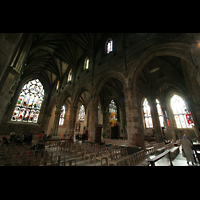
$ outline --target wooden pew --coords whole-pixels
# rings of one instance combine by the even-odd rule
[[[155,162],[156,162],[168,154],[169,154],[170,165],[173,166],[171,159],[170,152],[170,150],[167,150],[162,153],[158,155],[151,159],[148,159],[148,162],[150,162],[151,166],[155,166]]]
[[[154,151],[156,155],[157,155],[165,150],[165,143],[163,142],[161,143],[157,143],[153,144],[154,148]]]

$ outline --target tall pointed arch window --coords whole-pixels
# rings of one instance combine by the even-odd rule
[[[156,105],[158,113],[159,120],[160,122],[160,126],[163,127],[164,127],[164,121],[163,114],[160,103],[156,98],[156,102],[157,104]]]
[[[84,70],[90,69],[89,68],[89,60],[87,56],[84,62]]]
[[[72,68],[69,72],[68,77],[68,82],[72,81]]]
[[[113,51],[113,40],[110,38],[109,38],[106,43],[106,53],[108,54]]]
[[[151,114],[150,107],[148,103],[147,98],[145,98],[143,102],[143,108],[144,116],[145,124],[146,128],[153,128],[153,126]]]
[[[80,122],[84,121],[85,115],[85,109],[84,105],[81,105],[79,109],[79,118]]]
[[[30,81],[25,84],[24,85],[18,98],[11,120],[12,121],[22,122],[37,123],[40,112],[40,111],[44,96],[44,91],[43,86],[39,80],[37,79]]]
[[[61,109],[61,112],[59,121],[59,125],[63,126],[64,124],[65,114],[66,110],[64,104]]]
[[[59,86],[59,81],[58,81],[56,86],[56,90],[58,90]]]
[[[173,95],[171,99],[171,107],[173,111],[174,118],[176,123],[177,128],[192,128],[192,126],[190,123],[189,125],[186,118],[187,110],[186,103],[184,101],[181,97],[177,95]]]
[[[116,104],[114,100],[111,100],[110,104],[109,105],[109,126],[112,127],[116,126],[117,118],[117,108]]]

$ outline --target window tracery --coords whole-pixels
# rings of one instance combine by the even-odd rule
[[[25,122],[36,123],[37,123],[40,112],[40,111],[44,96],[44,91],[43,86],[39,80],[37,79],[30,81],[25,84],[24,85],[18,98],[17,103],[12,116],[11,121]]]
[[[84,121],[85,115],[85,109],[84,105],[81,105],[79,111],[79,118],[80,122]]]
[[[164,121],[163,114],[160,103],[156,98],[156,104],[157,102],[156,108],[157,106],[158,115],[160,123],[160,127],[164,127]]]
[[[147,98],[145,98],[143,104],[144,117],[145,121],[146,128],[153,128],[152,118],[150,110],[150,107],[148,103]]]
[[[117,116],[117,107],[115,102],[113,101],[115,100],[111,100],[110,104],[109,105],[109,126],[112,127],[116,126]]]
[[[59,125],[63,126],[64,124],[65,114],[66,110],[64,104],[61,109],[61,112],[59,121]]]
[[[177,95],[173,95],[173,97],[171,99],[171,106],[173,111],[174,117],[176,124],[177,128],[192,128],[192,126],[190,123],[189,125],[186,118],[187,110],[186,103],[184,101],[181,97]]]

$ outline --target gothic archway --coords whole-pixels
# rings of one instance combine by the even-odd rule
[[[149,62],[154,58],[160,56],[174,56],[182,59],[188,62],[191,66],[195,66],[194,61],[193,63],[191,52],[189,46],[189,45],[181,43],[165,43],[167,44],[163,44],[155,46],[150,48],[141,55],[134,63],[130,71],[128,78],[128,85],[134,87],[138,76],[139,76],[141,72],[148,62]]]

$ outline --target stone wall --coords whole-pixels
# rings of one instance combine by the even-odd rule
[[[41,125],[35,124],[19,123],[15,122],[12,122],[8,123],[0,125],[0,135],[10,135],[11,132],[15,132],[16,134],[20,134],[24,135],[23,134],[32,132],[33,135],[39,135],[42,130],[40,126]]]

